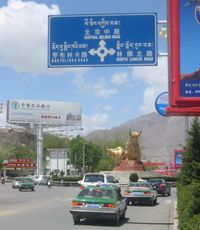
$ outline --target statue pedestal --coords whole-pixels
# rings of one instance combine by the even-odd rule
[[[144,171],[144,167],[142,162],[137,160],[122,160],[118,166],[113,169],[113,171]]]

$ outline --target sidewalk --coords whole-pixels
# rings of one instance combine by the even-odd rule
[[[177,206],[177,200],[174,204],[174,218],[173,216],[174,220],[174,230],[179,230],[178,225],[178,219]]]

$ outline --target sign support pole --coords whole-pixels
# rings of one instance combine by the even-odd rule
[[[36,175],[42,175],[43,173],[43,129],[42,124],[38,124],[37,127],[37,166]]]

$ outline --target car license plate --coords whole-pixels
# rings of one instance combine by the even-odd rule
[[[143,192],[133,192],[132,194],[135,196],[139,196],[143,195]]]
[[[100,207],[99,204],[86,204],[86,207],[93,208],[99,208]]]

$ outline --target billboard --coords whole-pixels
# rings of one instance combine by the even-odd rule
[[[184,154],[184,150],[180,149],[181,150],[175,150],[174,153],[174,163],[175,169],[177,169],[181,168],[183,161]]]
[[[81,107],[80,103],[70,102],[43,101],[31,100],[9,100],[7,107],[7,123],[22,124],[32,123],[35,124],[52,125],[59,126],[59,125],[80,126],[81,124]]]
[[[53,15],[49,16],[48,27],[48,67],[52,68],[61,67],[103,66],[152,65],[157,65],[157,13],[142,13],[140,14],[116,14],[88,15]]]
[[[169,78],[170,106],[167,110],[167,114],[184,115],[200,115],[200,55],[199,57],[200,49],[200,1],[184,0],[168,0],[168,5],[169,37],[169,74],[170,74]]]

